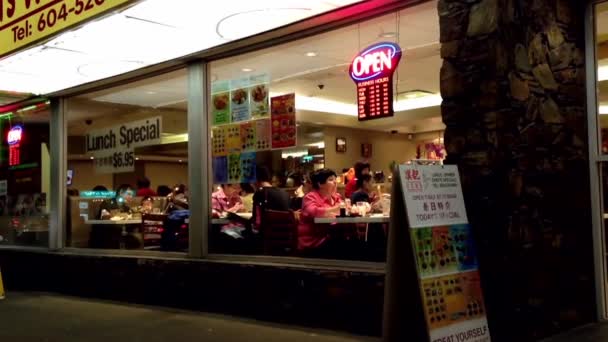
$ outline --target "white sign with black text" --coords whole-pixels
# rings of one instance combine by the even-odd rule
[[[413,165],[399,165],[399,172],[406,204],[409,223],[411,228],[464,224],[468,222],[457,167],[453,165],[430,165],[425,166]]]
[[[126,123],[89,132],[86,136],[86,152],[90,154],[94,158],[96,173],[113,173],[130,172],[134,171],[134,165],[135,161],[134,148],[139,147],[161,144],[162,120],[161,116]]]

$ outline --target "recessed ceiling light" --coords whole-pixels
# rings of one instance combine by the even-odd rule
[[[92,156],[89,158],[92,160],[96,159]]]
[[[305,55],[308,57],[316,57],[318,54],[315,52],[314,52],[310,51],[312,52],[307,52]]]
[[[154,91],[146,91],[146,94],[153,95],[158,93]]]
[[[250,68],[249,68],[242,68],[241,70],[244,72],[250,72],[254,70]]]
[[[379,34],[379,37],[384,38],[392,38],[397,36],[396,32],[383,32]]]
[[[137,157],[136,156],[135,160],[139,160],[141,158]]]
[[[179,163],[182,163],[182,160],[179,160]]]

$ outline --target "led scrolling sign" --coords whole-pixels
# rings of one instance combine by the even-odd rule
[[[391,42],[382,42],[370,46],[365,49],[356,56],[351,63],[349,70],[350,76],[357,86],[357,99],[358,117],[359,121],[374,119],[393,116],[394,112],[393,105],[393,76],[394,72],[397,68],[402,56],[402,52],[399,45]]]
[[[7,141],[9,145],[9,166],[16,166],[20,164],[20,143],[22,139],[23,129],[22,127],[17,125],[13,127],[8,131],[7,136]]]

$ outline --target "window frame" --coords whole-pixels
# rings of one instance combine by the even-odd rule
[[[48,94],[51,101],[51,191],[51,218],[48,247],[0,246],[0,249],[32,249],[78,255],[116,256],[191,259],[203,261],[301,267],[311,267],[341,270],[361,271],[384,274],[385,262],[377,262],[256,255],[241,255],[209,254],[207,234],[211,218],[210,197],[205,195],[212,186],[210,158],[210,114],[206,104],[210,95],[209,62],[257,51],[321,34],[366,21],[430,1],[426,0],[373,0],[351,5],[266,32],[218,46],[187,56],[119,75]],[[189,141],[196,141],[198,146],[189,143],[188,151],[189,167],[189,184],[197,189],[191,200],[191,207],[194,214],[191,218],[188,253],[131,250],[99,249],[66,247],[64,229],[67,221],[65,204],[67,187],[65,183],[67,166],[67,100],[78,95],[115,87],[150,78],[187,67],[188,81],[188,127]],[[192,158],[198,155],[202,158]]]

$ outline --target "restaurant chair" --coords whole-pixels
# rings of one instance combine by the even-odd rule
[[[164,228],[165,222],[167,218],[167,214],[142,214],[142,224],[141,228],[142,244],[142,249],[151,249],[160,248],[161,243],[161,239]]]
[[[290,255],[294,254],[297,248],[297,231],[298,227],[295,216],[293,211],[264,210],[262,213],[261,228],[261,233],[263,237],[263,246],[264,254],[271,255]]]

